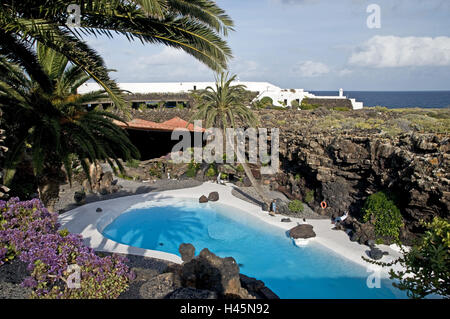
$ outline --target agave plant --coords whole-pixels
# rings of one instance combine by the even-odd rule
[[[112,37],[116,34],[124,35],[130,40],[138,40],[144,43],[157,43],[183,50],[216,71],[226,67],[227,61],[231,56],[231,50],[221,36],[226,36],[229,31],[233,29],[233,22],[226,13],[211,0],[30,0],[26,1],[2,0],[0,7],[0,49],[2,54],[21,65],[28,73],[45,80],[39,69],[35,70],[27,52],[27,45],[36,41],[57,52],[82,69],[105,89],[117,106],[124,106],[125,102],[115,82],[111,80],[101,57],[81,40],[88,35]],[[74,4],[80,8],[80,23],[78,28],[69,27],[67,22],[70,21],[68,6]],[[48,89],[50,83],[44,83]]]
[[[198,103],[197,110],[190,120],[191,123],[195,120],[204,120],[206,128],[216,127],[222,129],[223,133],[228,128],[236,128],[236,123],[238,120],[245,125],[252,126],[256,126],[258,122],[256,117],[253,112],[249,109],[245,103],[247,94],[245,85],[232,85],[236,79],[236,75],[231,76],[227,73],[221,72],[216,79],[215,88],[211,87],[207,87],[203,92],[197,94],[196,98]],[[267,201],[267,196],[262,188],[254,177],[251,170],[244,159],[239,159],[243,168],[245,173],[263,201]],[[233,143],[229,138],[226,143]],[[230,137],[225,134],[227,139]]]
[[[4,56],[0,56],[0,105],[4,112],[4,122],[7,126],[8,132],[7,145],[9,149],[6,155],[4,181],[5,185],[9,185],[13,178],[18,164],[27,160],[31,161],[41,199],[51,210],[59,192],[59,185],[64,175],[62,170],[64,166],[67,177],[71,180],[73,159],[77,158],[88,176],[89,164],[104,159],[115,169],[116,165],[120,170],[124,170],[118,158],[128,159],[139,156],[137,149],[132,145],[124,131],[114,124],[113,120],[124,121],[111,113],[95,110],[88,110],[86,104],[106,96],[105,90],[82,95],[76,93],[78,87],[91,78],[82,68],[76,65],[69,65],[67,57],[39,43],[36,55],[30,45],[25,53],[29,60],[19,62],[31,64],[36,73],[26,73],[19,65],[12,62]]]

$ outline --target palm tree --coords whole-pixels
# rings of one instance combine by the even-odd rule
[[[115,82],[110,78],[102,58],[82,40],[83,36],[92,35],[96,36],[103,35],[111,37],[115,34],[124,35],[130,40],[138,40],[144,43],[157,43],[183,50],[216,71],[226,67],[227,61],[231,56],[231,50],[221,36],[226,36],[233,28],[233,22],[228,15],[211,0],[30,0],[26,1],[2,0],[0,7],[0,53],[24,68],[28,74],[41,80],[43,87],[48,88],[50,84],[45,82],[46,78],[30,58],[27,48],[30,43],[38,42],[66,57],[71,62],[81,68],[107,92],[117,106],[126,105]],[[81,12],[79,28],[73,28],[66,26],[69,16],[67,9],[70,4],[78,5]]]
[[[19,62],[32,64],[37,73],[27,73],[17,64],[0,55],[0,104],[4,112],[3,120],[8,129],[7,145],[9,149],[6,156],[4,183],[8,186],[11,182],[18,164],[29,159],[33,168],[41,200],[51,211],[58,195],[60,181],[64,177],[62,166],[71,183],[72,165],[74,159],[79,161],[87,176],[89,171],[89,163],[105,160],[116,170],[116,164],[121,171],[123,170],[119,157],[126,159],[139,156],[137,149],[132,145],[124,131],[113,123],[113,120],[124,120],[108,112],[87,109],[86,103],[107,97],[106,91],[98,91],[83,95],[76,94],[77,88],[91,78],[80,66],[74,65],[68,66],[68,59],[63,55],[39,43],[36,55],[30,45],[25,53],[29,60]]]
[[[189,122],[196,120],[204,120],[206,128],[216,127],[221,128],[224,133],[227,128],[236,128],[236,121],[239,121],[245,125],[256,126],[258,121],[255,115],[245,104],[246,88],[244,85],[231,85],[236,78],[236,74],[230,77],[228,73],[221,72],[219,77],[216,78],[215,89],[209,86],[202,92],[197,95],[197,100],[199,104],[197,107],[197,111],[191,118]],[[254,177],[251,170],[247,164],[245,158],[238,158],[245,172],[251,183],[263,201],[267,203],[267,197],[263,189]],[[233,142],[226,133],[227,143],[233,144]]]

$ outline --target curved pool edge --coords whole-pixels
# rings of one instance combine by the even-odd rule
[[[262,220],[267,223],[277,227],[284,231],[288,231],[303,219],[290,217],[291,223],[281,223],[281,214],[274,217],[270,216],[259,207],[236,197],[231,193],[233,187],[207,182],[199,186],[191,188],[148,193],[116,198],[110,200],[95,202],[84,205],[60,215],[59,220],[61,228],[65,228],[72,233],[81,234],[86,245],[97,251],[124,254],[129,254],[160,259],[180,264],[182,261],[180,257],[174,254],[124,245],[116,242],[105,237],[101,232],[110,222],[134,206],[149,201],[160,201],[170,198],[182,198],[197,199],[203,195],[207,195],[216,190],[219,194],[219,203],[234,207]],[[342,231],[331,230],[334,226],[329,219],[310,219],[306,221],[313,226],[316,236],[313,241],[331,250],[335,253],[368,269],[375,269],[374,265],[363,260],[361,256],[366,255],[368,247],[349,240],[348,236]],[[401,256],[398,252],[385,245],[380,245],[381,249],[389,252],[389,256],[383,256],[381,262],[389,262]],[[389,268],[382,269],[383,277],[387,276]],[[99,213],[95,211],[99,207],[103,210]],[[398,269],[398,265],[394,265],[393,269]]]

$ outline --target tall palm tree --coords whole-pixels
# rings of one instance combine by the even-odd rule
[[[216,127],[222,129],[223,133],[227,128],[236,128],[236,123],[238,120],[245,125],[256,126],[258,122],[256,117],[252,111],[245,105],[246,89],[245,85],[232,85],[232,82],[236,80],[236,74],[230,77],[228,73],[222,72],[216,79],[215,88],[208,87],[196,97],[199,104],[197,107],[197,112],[193,115],[189,121],[192,122],[195,120],[204,120],[206,128]],[[238,158],[245,172],[251,183],[263,201],[266,202],[268,198],[260,184],[255,179],[251,170],[247,164],[245,158]],[[226,133],[227,143],[233,144],[233,142]]]
[[[223,39],[233,27],[233,22],[227,14],[211,0],[29,0],[25,1],[3,0],[0,4],[0,53],[19,64],[31,75],[42,80],[42,85],[48,88],[50,84],[45,82],[45,77],[31,61],[26,48],[31,43],[38,42],[65,56],[69,61],[78,66],[103,87],[117,106],[126,105],[115,82],[111,80],[101,57],[82,40],[85,35],[105,35],[112,38],[116,34],[124,35],[130,40],[138,40],[144,43],[157,43],[183,50],[216,71],[226,67],[227,61],[231,56],[231,50]],[[81,12],[79,28],[70,28],[67,23],[69,16],[67,9],[70,4],[78,5]]]
[[[71,183],[72,159],[78,159],[88,177],[89,164],[104,159],[116,170],[116,165],[123,171],[119,158],[127,159],[139,156],[137,149],[132,145],[124,131],[113,123],[113,120],[124,120],[108,112],[87,109],[86,103],[107,97],[105,90],[82,95],[77,94],[76,89],[91,77],[80,66],[68,64],[68,59],[63,55],[38,43],[36,55],[30,45],[26,53],[29,60],[20,62],[33,64],[33,69],[38,70],[38,76],[34,73],[28,74],[17,64],[11,62],[7,57],[0,55],[0,105],[4,112],[4,121],[8,128],[7,146],[9,147],[6,158],[4,182],[7,186],[14,176],[17,165],[28,158],[32,165],[37,182],[40,198],[51,210],[59,192],[59,185],[63,176],[62,166]]]

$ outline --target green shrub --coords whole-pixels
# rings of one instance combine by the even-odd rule
[[[138,168],[140,163],[140,161],[135,159],[131,159],[129,160],[124,164],[128,167],[131,168]]]
[[[400,229],[403,225],[402,217],[400,211],[393,201],[383,192],[377,192],[377,193],[370,195],[366,200],[362,210],[364,215],[364,222],[372,222],[375,228],[375,234],[377,237],[377,242],[382,243],[387,238],[398,241],[399,237]]]
[[[243,164],[239,164],[236,168],[237,172],[242,173],[244,172],[244,169],[242,165]]]
[[[215,165],[211,164],[208,169],[206,173],[206,176],[212,178],[210,177],[215,177],[219,174],[218,173],[217,169]]]
[[[299,108],[300,107],[300,103],[296,100],[292,100],[294,101],[291,101],[291,106],[295,109]]]
[[[154,164],[149,168],[149,175],[153,177],[159,178],[163,178],[162,177],[161,163],[159,162],[158,162]]]
[[[331,108],[336,111],[344,111],[342,112],[348,111],[351,109],[347,107],[337,107],[339,106]]]
[[[309,190],[311,191],[307,191],[305,198],[305,202],[309,204],[313,202],[314,200],[314,190]]]
[[[294,181],[300,181],[301,177],[302,176],[298,173],[296,174],[294,179],[296,180]]]
[[[193,161],[191,161],[186,172],[186,176],[190,178],[192,178],[196,177],[197,173],[200,168],[200,164]]]
[[[267,107],[272,106],[273,104],[273,99],[269,97],[263,97],[260,101],[262,106]]]
[[[402,257],[391,263],[377,263],[372,261],[368,261],[385,267],[390,267],[394,264],[399,264],[401,270],[395,270],[391,269],[389,273],[394,286],[406,292],[409,298],[421,299],[431,295],[438,295],[446,298],[450,297],[450,227],[449,221],[436,216],[431,223],[422,223],[427,229],[425,233],[416,244],[414,244],[408,252],[402,248]]]
[[[298,200],[294,200],[289,203],[288,207],[291,212],[299,213],[303,212],[304,208],[304,206],[302,202]]]

